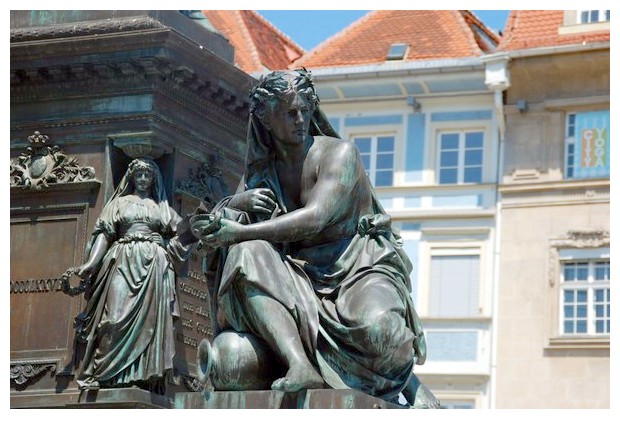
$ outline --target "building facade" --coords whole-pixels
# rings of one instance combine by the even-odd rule
[[[606,408],[610,406],[610,77],[609,10],[577,11],[512,11],[498,52],[488,57],[489,80],[509,82],[505,94],[505,130],[500,191],[501,203],[499,239],[500,272],[497,317],[496,393],[493,406],[499,408]]]

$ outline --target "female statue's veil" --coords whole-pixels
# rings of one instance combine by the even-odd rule
[[[158,204],[164,232],[174,231],[176,221],[174,212],[172,212],[167,199],[162,175],[160,170],[156,163],[151,159],[147,158],[138,158],[131,161],[126,171],[111,197],[106,203],[99,217],[107,220],[113,216],[112,212],[117,199],[124,196],[132,194],[134,190],[133,175],[137,170],[146,169],[152,172],[153,176],[153,182],[151,186],[151,198]],[[85,251],[85,257],[88,258],[92,247],[97,236],[102,230],[96,227]]]

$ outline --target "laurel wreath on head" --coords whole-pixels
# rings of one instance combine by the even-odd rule
[[[64,293],[70,296],[75,296],[80,294],[86,291],[90,285],[91,280],[89,276],[80,280],[79,286],[75,287],[70,286],[69,278],[75,275],[76,267],[72,267],[67,269],[61,277],[60,282]]]

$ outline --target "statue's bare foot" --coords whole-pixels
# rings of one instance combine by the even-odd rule
[[[323,378],[320,375],[313,367],[299,366],[291,367],[285,376],[274,381],[271,386],[272,390],[277,390],[287,392],[296,392],[303,389],[307,389],[320,388],[324,386]]]

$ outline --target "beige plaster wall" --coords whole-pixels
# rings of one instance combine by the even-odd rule
[[[569,344],[557,339],[559,332],[559,299],[557,263],[551,250],[552,241],[564,239],[570,231],[610,231],[609,178],[564,180],[564,139],[566,114],[586,110],[610,109],[610,53],[608,48],[601,47],[577,52],[515,58],[510,62],[511,84],[505,95],[506,129],[502,186],[502,208],[500,218],[500,272],[497,315],[497,353],[495,407],[500,408],[608,408],[610,404],[610,356],[608,339]],[[518,110],[517,100],[527,102],[526,110]]]
[[[542,205],[536,207],[519,206],[505,208],[502,213],[502,234],[499,301],[498,308],[498,346],[496,408],[609,408],[610,370],[609,348],[596,349],[588,348],[558,349],[550,348],[548,343],[554,328],[552,306],[557,308],[559,299],[551,288],[549,280],[549,239],[565,237],[568,231],[576,229],[603,229],[609,231],[609,203]]]

